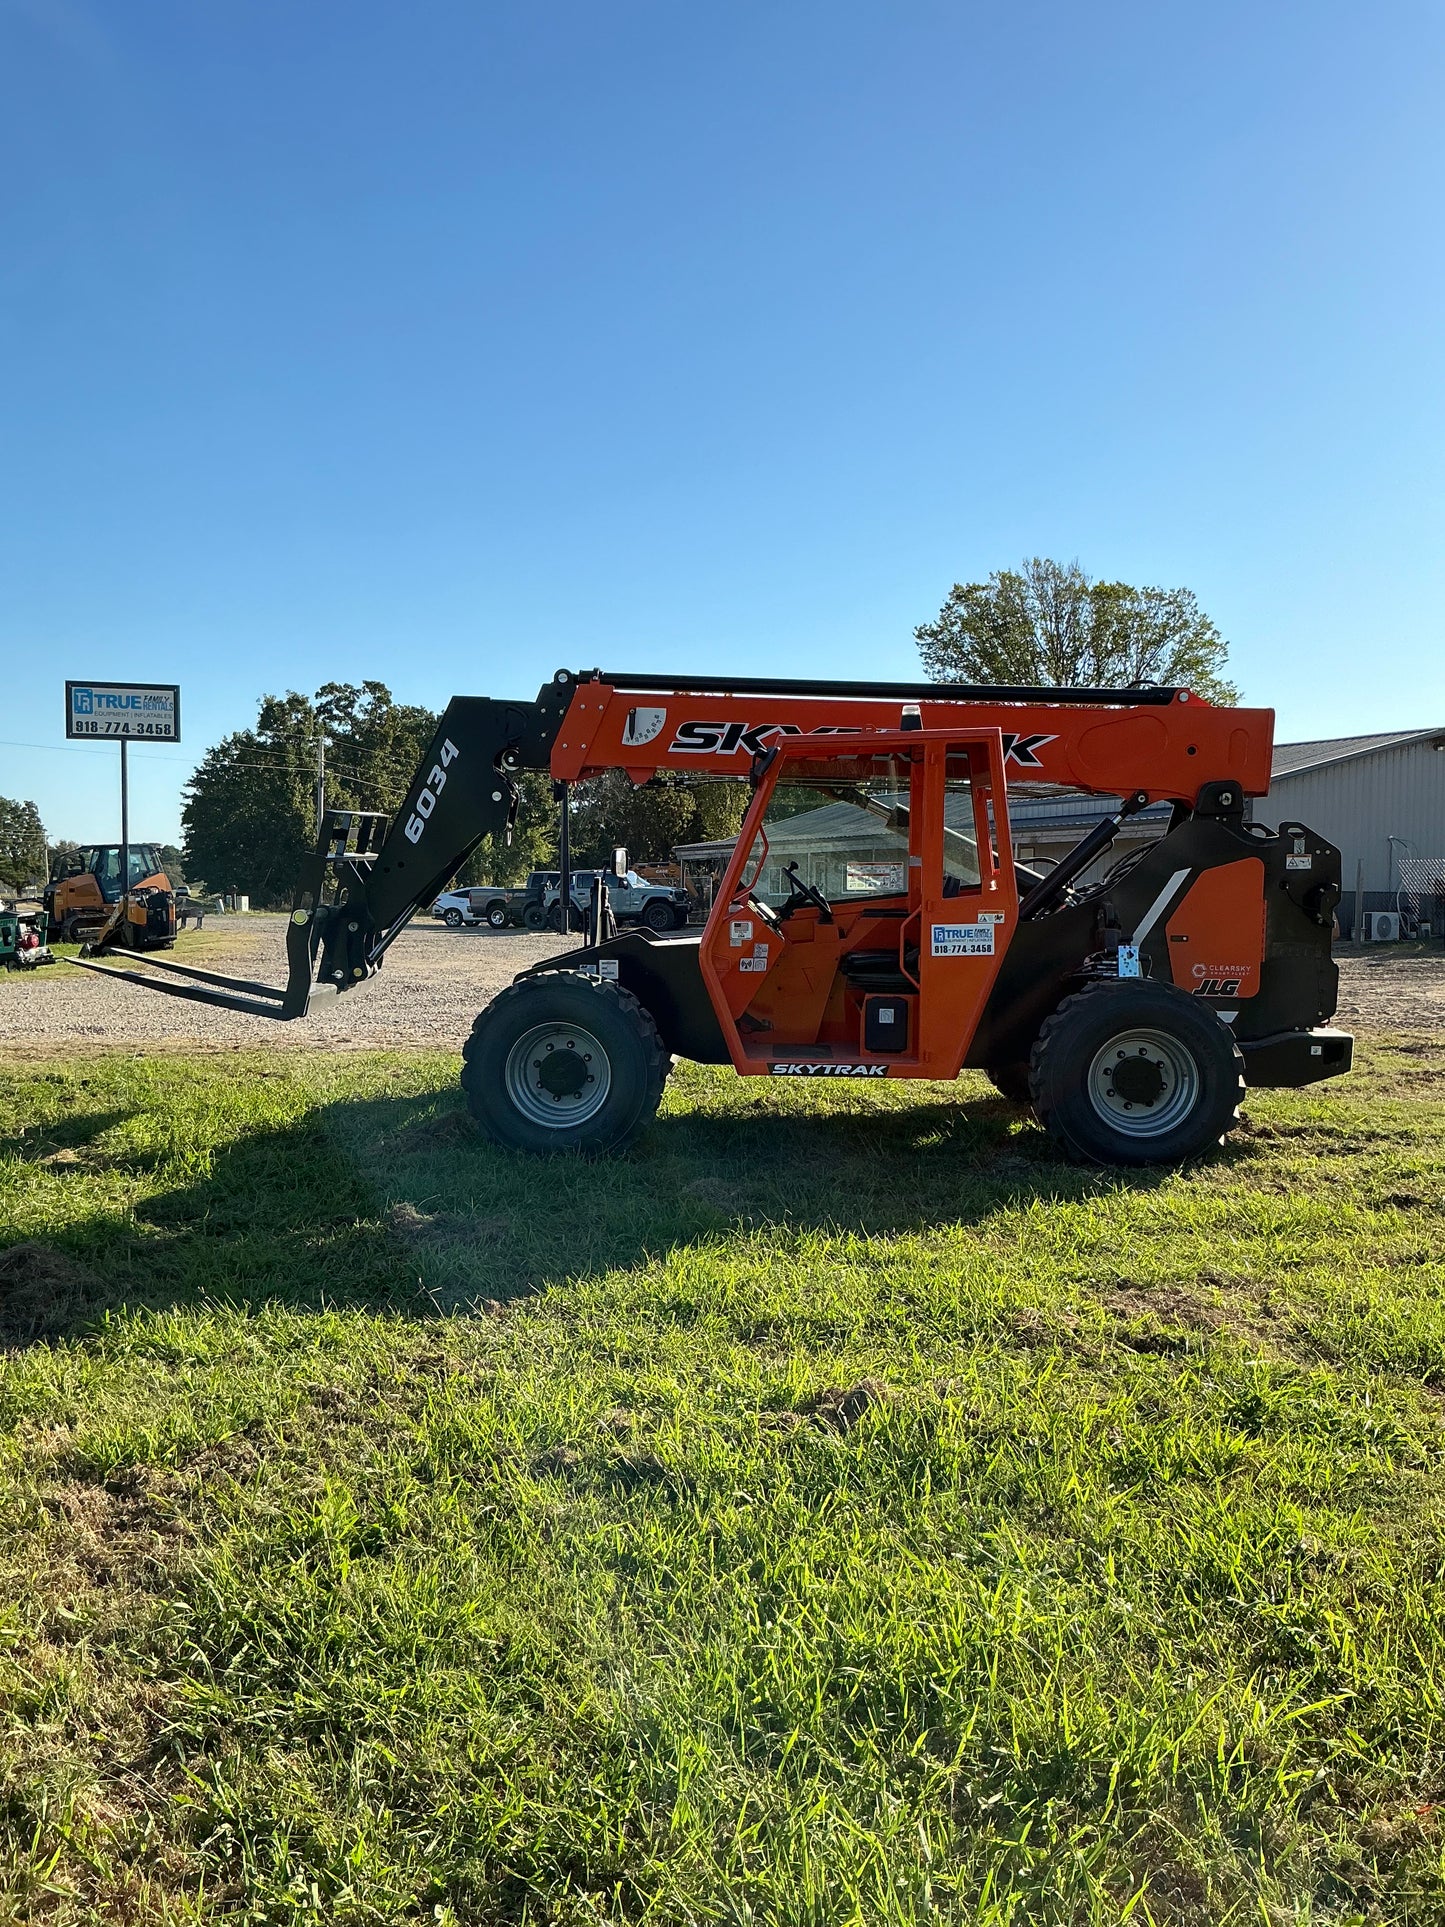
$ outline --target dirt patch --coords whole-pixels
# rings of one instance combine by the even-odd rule
[[[1333,1022],[1342,1028],[1388,1031],[1430,1030],[1445,1036],[1445,954],[1438,946],[1340,945],[1335,954],[1340,973],[1339,1006]]]
[[[849,1388],[830,1388],[816,1394],[805,1407],[819,1427],[845,1435],[855,1428],[870,1410],[893,1399],[896,1395],[891,1387],[879,1379],[865,1377]]]
[[[448,1212],[425,1213],[406,1200],[392,1204],[387,1214],[387,1221],[392,1231],[411,1246],[461,1243],[472,1245],[495,1243],[516,1229],[513,1219],[500,1214],[482,1216],[457,1214]]]
[[[103,1287],[93,1274],[66,1254],[36,1243],[24,1242],[0,1251],[0,1351],[15,1351],[72,1332],[102,1293]]]

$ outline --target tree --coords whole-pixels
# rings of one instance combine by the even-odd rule
[[[39,812],[33,801],[16,801],[0,796],[0,887],[13,894],[45,876],[47,871],[47,844]]]
[[[925,666],[937,680],[1022,685],[1122,687],[1143,682],[1182,686],[1213,701],[1235,702],[1239,691],[1222,677],[1229,647],[1190,589],[1135,588],[1121,582],[1096,582],[1075,562],[1067,565],[1035,556],[1015,570],[996,571],[986,582],[955,583],[937,618],[914,629]]]
[[[580,786],[576,794],[573,829],[574,858],[581,868],[607,865],[616,846],[626,846],[631,863],[668,863],[677,844],[726,838],[736,835],[749,797],[745,784],[735,781],[703,781],[689,774],[664,772],[638,788],[623,770],[610,770]]]
[[[370,680],[362,685],[327,683],[312,700],[294,692],[262,699],[255,729],[234,733],[206,754],[189,783],[183,814],[186,867],[219,890],[235,888],[263,903],[289,903],[315,841],[318,746],[323,733],[326,740],[326,798],[329,806],[395,813],[438,721],[426,708],[395,704],[386,685]]]

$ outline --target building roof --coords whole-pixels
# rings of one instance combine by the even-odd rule
[[[1437,727],[1275,745],[1273,751],[1272,778],[1299,774],[1325,765],[1419,741],[1445,741],[1445,729]]]

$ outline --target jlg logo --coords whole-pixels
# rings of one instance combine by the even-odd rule
[[[1197,984],[1194,994],[1199,996],[1235,997],[1239,994],[1242,979],[1236,978],[1206,978]]]
[[[432,766],[425,785],[417,798],[415,812],[409,817],[405,829],[406,838],[413,844],[418,843],[447,780],[447,767],[458,757],[458,751],[449,739],[444,739],[437,763]]]

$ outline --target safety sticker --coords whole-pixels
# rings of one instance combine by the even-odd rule
[[[619,971],[618,960],[614,959],[600,959],[594,964],[581,966],[579,974],[594,976],[602,980],[614,981],[618,979]]]
[[[731,947],[740,948],[744,943],[753,941],[753,922],[746,919],[736,919],[729,922],[729,939]]]
[[[1286,870],[1308,870],[1312,868],[1312,858],[1308,856],[1291,855],[1286,857]]]
[[[738,967],[739,973],[750,974],[762,974],[766,972],[768,965],[768,955],[765,949],[760,955],[756,953],[739,959]]]
[[[931,954],[936,957],[955,957],[991,955],[995,952],[995,921],[991,918],[981,918],[978,922],[967,924],[934,924],[931,928]]]

